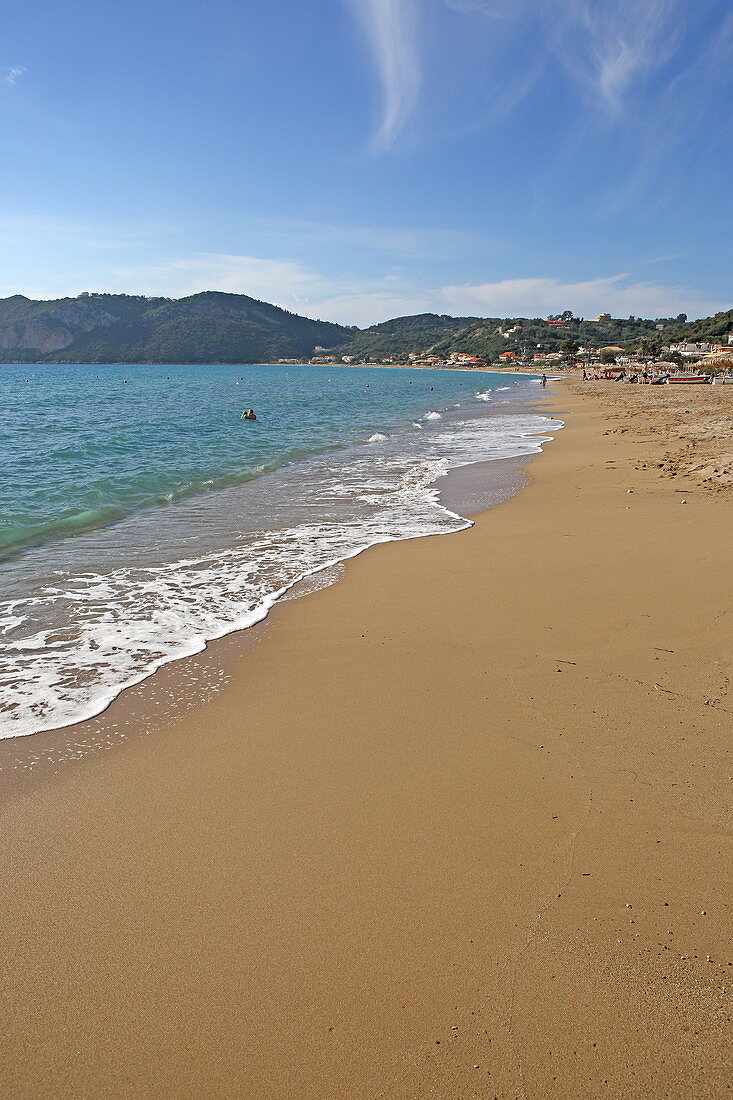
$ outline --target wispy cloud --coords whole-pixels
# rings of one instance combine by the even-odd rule
[[[670,316],[685,312],[692,316],[702,316],[730,308],[729,304],[709,298],[694,289],[682,286],[632,280],[626,273],[576,282],[563,282],[554,278],[534,277],[502,280],[492,283],[445,286],[441,291],[442,299],[451,312],[506,317],[543,316],[567,309],[586,317],[607,311],[616,316]]]
[[[488,124],[506,115],[533,92],[543,73],[550,72],[573,88],[581,111],[603,110],[612,117],[631,114],[644,91],[653,94],[652,84],[673,58],[678,74],[695,63],[695,50],[682,54],[690,15],[687,0],[439,0],[347,0],[365,35],[377,69],[382,97],[382,119],[372,142],[375,152],[390,149],[420,106],[422,114],[451,111],[453,124],[464,128],[471,116]],[[430,84],[422,79],[423,69],[430,72]]]
[[[605,105],[615,111],[620,110],[634,86],[661,68],[674,54],[680,42],[684,25],[684,5],[681,0],[600,0],[551,0],[545,5],[548,26],[555,28],[549,39],[556,54],[565,64],[568,72],[598,96]]]
[[[418,0],[348,0],[367,37],[380,80],[382,97],[382,113],[381,122],[373,138],[372,144],[375,151],[385,151],[392,146],[416,104],[422,79],[421,63],[418,45],[417,6]]]
[[[171,223],[157,221],[114,224],[99,222],[56,218],[30,214],[0,214],[0,245],[14,247],[53,243],[76,251],[88,249],[111,250],[128,247],[138,247],[144,244],[159,241],[177,230]]]
[[[535,0],[514,0],[510,3],[505,0],[445,0],[445,6],[462,14],[488,16],[495,19],[505,19],[512,15],[516,15],[522,7],[527,7],[535,2]]]
[[[727,12],[707,34],[701,36],[684,51],[679,48],[672,75],[658,83],[657,90],[644,101],[634,102],[634,112],[627,111],[624,117],[638,133],[638,155],[633,169],[623,181],[612,188],[606,199],[604,213],[612,216],[637,204],[645,192],[654,187],[656,202],[664,201],[664,195],[670,184],[678,184],[683,175],[708,160],[714,165],[722,150],[730,144],[733,130],[730,120],[720,109],[720,104],[727,101],[733,88],[733,12]],[[673,200],[678,213],[686,198],[677,191]],[[676,161],[676,172],[663,170]],[[696,193],[690,188],[687,196],[690,200]]]
[[[191,256],[171,259],[161,263],[119,267],[114,270],[114,284],[120,288],[129,287],[134,292],[176,297],[211,289],[245,294],[289,308],[305,304],[325,288],[324,280],[305,266],[294,261],[221,253],[198,253]]]
[[[532,30],[536,49],[544,58],[545,64],[559,61],[575,82],[609,108],[618,111],[633,87],[665,64],[678,48],[684,28],[684,0],[586,0],[443,0],[447,8],[463,15],[488,17],[492,25],[487,44],[496,41],[497,23],[513,26],[515,38]]]
[[[362,326],[399,315],[421,312],[430,307],[431,296],[400,277],[389,273],[379,278],[363,279],[355,277],[337,278],[317,272],[307,265],[294,261],[233,254],[198,253],[155,264],[118,267],[92,285],[109,290],[175,297],[181,297],[204,290],[214,290],[246,294],[307,316]]]
[[[616,316],[669,316],[684,312],[693,317],[707,315],[731,306],[689,287],[634,279],[626,273],[573,282],[536,276],[476,284],[418,285],[394,271],[373,279],[328,276],[298,262],[239,255],[201,253],[155,265],[117,268],[105,288],[176,297],[211,289],[247,294],[309,316],[363,326],[404,314],[432,312],[472,316],[544,316],[567,309],[586,317],[607,311]]]
[[[399,261],[416,260],[438,261],[464,259],[468,255],[496,255],[506,249],[496,240],[474,231],[435,227],[406,228],[393,225],[363,225],[351,223],[334,223],[285,218],[276,218],[267,222],[269,239],[277,242],[291,251],[294,245],[310,254],[316,249],[320,251],[325,247],[351,253],[356,249],[360,255],[383,256],[393,257]]]
[[[4,84],[8,86],[13,86],[21,75],[22,75],[27,71],[24,67],[18,66],[13,66],[7,70],[0,80]]]

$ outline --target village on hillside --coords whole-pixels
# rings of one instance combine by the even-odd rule
[[[439,347],[391,354],[344,354],[345,349],[330,349],[316,345],[311,356],[299,359],[285,358],[278,360],[283,364],[308,363],[312,365],[377,365],[426,367],[436,369],[485,369],[493,367],[536,370],[574,368],[615,373],[652,370],[656,373],[689,370],[710,373],[733,370],[733,330],[715,342],[680,340],[652,347],[646,337],[623,346],[616,344],[583,344],[571,337],[571,325],[579,321],[569,312],[539,322],[550,331],[551,342],[522,344],[522,328],[531,326],[535,332],[538,322],[516,320],[500,325],[493,334],[512,344],[512,348],[493,354],[476,355],[462,349],[443,353]],[[601,313],[591,321],[601,329],[614,322],[609,313]],[[659,323],[654,327],[661,332],[667,325]],[[476,332],[466,329],[467,338]],[[557,340],[564,333],[568,334],[566,339]]]

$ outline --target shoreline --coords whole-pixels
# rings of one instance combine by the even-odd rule
[[[21,361],[0,362],[0,368],[4,366],[36,367],[51,366],[82,366],[99,367],[112,366],[129,367],[150,366],[158,368],[178,366],[231,367],[278,367],[291,365],[323,367],[329,366],[354,368],[436,370],[442,371],[446,370],[475,373],[509,373],[537,377],[550,368],[546,366],[540,371],[521,370],[516,367],[496,364],[477,367],[455,365],[439,367],[430,364],[380,363],[360,362],[346,363],[340,362],[320,364],[302,363],[292,364],[273,362],[242,363],[236,362],[219,363],[215,362],[194,362],[178,363],[156,362],[137,362],[111,363],[81,362],[61,360],[60,361],[28,362]]]
[[[178,722],[191,709],[202,707],[230,682],[240,662],[275,629],[289,602],[305,598],[344,579],[350,563],[382,545],[463,534],[474,524],[476,516],[512,498],[529,483],[528,466],[544,452],[540,451],[511,458],[490,460],[454,467],[432,484],[442,507],[466,520],[467,526],[459,530],[371,544],[358,553],[300,578],[270,605],[257,622],[208,639],[204,647],[192,653],[173,657],[135,682],[120,688],[116,695],[96,713],[63,726],[56,726],[29,734],[0,739],[0,803],[23,795],[101,752],[115,751],[145,730],[143,736],[153,736],[163,728]],[[539,397],[530,404],[538,414],[545,404]]]
[[[426,538],[380,545],[350,561],[341,582],[276,611],[277,622],[241,661],[237,645],[219,663],[227,682],[176,720],[57,773],[4,806],[6,1039],[0,1074],[12,1096],[48,1094],[380,1096],[720,1096],[732,1072],[729,1035],[731,851],[726,757],[733,725],[726,698],[732,625],[725,582],[731,528],[727,496],[704,491],[683,466],[676,474],[688,507],[650,461],[668,441],[571,390],[545,395],[573,415],[529,470],[530,485],[452,539]],[[681,585],[689,560],[702,556],[705,569]],[[186,684],[159,681],[158,695],[187,691]]]
[[[117,716],[114,712],[109,723],[105,718],[122,694],[131,691],[145,692],[145,684],[170,664],[191,659],[230,635],[248,633],[265,621],[279,604],[329,584],[349,560],[378,544],[380,540],[370,543],[365,529],[365,545],[298,577],[284,588],[268,593],[260,606],[243,615],[247,622],[223,625],[221,631],[206,637],[203,646],[193,639],[189,651],[169,654],[154,668],[147,669],[114,690],[114,695],[85,703],[85,713],[57,725],[0,739],[0,790],[7,784],[8,760],[13,761],[11,771],[23,767],[21,760],[24,756],[32,765],[39,751],[20,753],[11,747],[18,741],[42,735],[45,743],[43,749],[55,752],[54,740],[61,736],[73,743],[78,735],[99,741],[108,738],[108,725],[116,723]],[[525,454],[511,458],[480,461],[452,467],[431,486],[437,493],[437,502],[443,510],[462,524],[471,525],[465,509],[470,507],[474,513],[485,509],[512,495],[523,482],[520,468],[538,452],[533,440]],[[523,395],[513,412],[526,408],[542,417],[543,395]],[[481,420],[489,411],[477,405],[472,418]],[[463,481],[470,482],[471,490],[464,500],[459,488]],[[446,532],[435,531],[406,536],[408,540]],[[404,535],[387,541],[402,541]],[[537,433],[539,439],[545,433]]]

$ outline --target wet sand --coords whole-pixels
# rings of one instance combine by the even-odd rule
[[[461,534],[376,547],[348,564],[343,581],[284,607],[243,656],[232,638],[187,666],[220,682],[216,691],[195,694],[186,714],[134,731],[141,712],[123,695],[113,712],[120,743],[61,766],[39,767],[6,783],[2,849],[3,1036],[0,1078],[6,1096],[487,1097],[721,1097],[733,1081],[730,1022],[733,1003],[731,774],[733,613],[730,576],[731,498],[724,484],[713,493],[693,463],[664,466],[675,440],[663,418],[695,414],[651,408],[652,386],[620,397],[562,382],[556,405],[567,426],[529,468],[531,484]],[[685,410],[714,401],[720,424],[730,423],[724,395],[686,394]],[[162,672],[148,690],[163,692]]]

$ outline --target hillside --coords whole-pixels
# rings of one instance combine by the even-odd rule
[[[473,317],[456,317],[428,313],[411,316],[400,317],[380,323],[354,333],[347,347],[339,350],[361,359],[407,356],[411,352],[422,353],[433,347],[437,342],[449,339],[480,319]]]
[[[268,362],[282,358],[309,360],[319,348],[359,361],[408,360],[408,356],[430,352],[444,359],[463,352],[496,362],[504,351],[531,357],[535,351],[572,351],[579,346],[597,348],[610,345],[656,352],[664,345],[684,341],[722,341],[733,331],[733,310],[688,323],[683,315],[668,319],[611,318],[595,321],[576,318],[568,311],[553,323],[544,319],[455,317],[430,313],[395,318],[363,329],[305,318],[244,295],[215,292],[204,292],[180,299],[106,294],[89,294],[51,301],[35,301],[19,295],[0,300],[0,362],[85,362],[218,363]]]
[[[205,292],[177,300],[125,295],[97,294],[46,302],[34,301],[18,295],[0,301],[0,361],[57,362],[211,362],[236,363],[311,356],[316,345],[330,347],[350,341],[354,331],[336,324],[307,319],[243,295]]]
[[[581,346],[592,347],[638,345],[641,340],[666,336],[666,328],[659,333],[656,321],[637,318],[604,320],[600,322],[570,318],[561,325],[550,324],[547,320],[520,318],[511,319],[489,318],[474,323],[466,328],[439,341],[434,347],[435,354],[447,357],[454,353],[465,353],[496,361],[501,354],[508,351],[519,353],[540,347],[545,351],[558,351],[567,340]]]
[[[705,342],[716,343],[726,339],[733,331],[733,309],[718,313],[713,316],[685,323],[671,323],[669,328],[657,334],[654,344],[655,349],[664,344],[686,341],[693,342]]]

